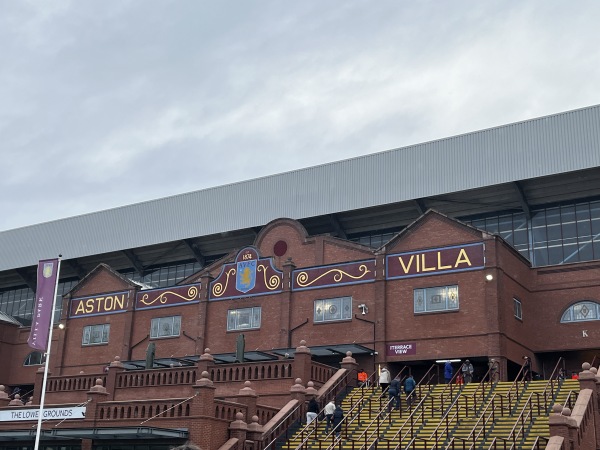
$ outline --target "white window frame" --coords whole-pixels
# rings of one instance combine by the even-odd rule
[[[314,300],[314,323],[321,323],[341,321],[352,320],[352,296],[345,296],[347,297],[342,297]]]
[[[514,310],[514,316],[519,320],[523,320],[522,309],[522,302],[516,298],[513,298]]]
[[[459,292],[458,285],[450,285],[446,286],[438,286],[419,288],[413,290],[413,306],[415,314],[432,313],[452,311],[456,311],[459,310]],[[435,308],[430,305],[439,304],[440,307]]]
[[[179,337],[181,332],[181,315],[172,316],[152,318],[151,322],[150,339],[156,339],[174,337]],[[163,334],[163,329],[169,333],[167,334]]]
[[[107,344],[109,341],[110,328],[110,324],[99,324],[97,325],[90,325],[83,328],[82,342],[82,346],[86,346],[103,345]],[[100,342],[92,342],[92,337],[94,332],[100,333]]]
[[[45,363],[45,354],[41,352],[37,351],[31,351],[27,356],[24,361],[23,366],[27,366],[42,365]],[[35,361],[39,360],[39,362],[32,362],[32,361],[35,357]]]
[[[576,303],[572,305],[563,312],[560,322],[563,323],[573,323],[600,320],[600,304],[594,301],[590,300],[584,300]],[[576,316],[582,313],[576,310],[583,310],[583,308],[587,308],[592,313],[591,318],[580,318]]]
[[[227,331],[235,331],[257,329],[261,328],[262,313],[262,309],[259,305],[255,307],[251,307],[228,310],[227,321]]]

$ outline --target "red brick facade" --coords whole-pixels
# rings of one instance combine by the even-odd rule
[[[502,377],[508,378],[526,354],[533,359],[533,369],[542,375],[550,371],[559,356],[566,357],[570,370],[577,370],[583,360],[591,361],[600,350],[600,321],[560,323],[562,313],[573,303],[583,300],[600,301],[600,263],[593,262],[532,269],[528,262],[499,238],[430,211],[377,251],[354,243],[327,236],[309,236],[298,222],[288,219],[276,220],[264,227],[256,238],[255,247],[261,258],[269,258],[274,269],[284,274],[279,293],[210,301],[211,282],[220,275],[225,264],[230,264],[237,258],[235,253],[186,280],[183,284],[201,283],[198,298],[194,303],[140,310],[134,309],[136,294],[142,287],[122,277],[107,266],[98,266],[66,297],[61,322],[66,325],[64,330],[55,329],[50,367],[53,375],[99,374],[117,356],[123,361],[145,359],[148,342],[156,343],[156,358],[201,355],[209,347],[211,354],[235,352],[237,335],[244,332],[246,351],[295,348],[302,339],[312,346],[356,343],[374,350],[372,354],[356,356],[359,365],[372,372],[379,363],[397,369],[408,363],[415,372],[426,370],[436,359],[469,358],[481,372],[491,357],[500,360]],[[477,244],[484,245],[484,266],[474,270],[439,270],[423,259],[420,276],[386,279],[386,256]],[[375,269],[371,280],[304,290],[292,290],[292,276],[303,268],[326,266],[374,259]],[[9,325],[0,325],[0,356],[5,363],[0,368],[0,385],[34,384],[37,366],[24,367],[22,363],[30,351],[26,343],[28,333]],[[68,318],[69,299],[103,295],[116,292],[128,292],[126,312]],[[458,309],[442,312],[414,313],[414,289],[458,285]],[[314,324],[315,300],[352,297],[351,319]],[[227,310],[248,307],[261,307],[261,328],[227,332]],[[149,339],[151,318],[178,315],[182,316],[180,336],[172,338]],[[83,327],[110,323],[110,339],[106,345],[82,346]],[[192,392],[191,387],[182,393],[177,388],[147,389],[154,398],[184,397]],[[387,356],[388,345],[410,343],[416,346],[414,354]],[[260,387],[273,393],[289,394],[289,382]],[[230,387],[221,386],[220,396],[236,395],[241,386],[237,384]],[[514,298],[522,303],[522,321],[514,316]],[[136,396],[144,398],[144,389],[137,389]],[[366,305],[364,316],[357,305]],[[279,402],[271,399],[268,403],[275,405]],[[466,263],[458,268],[470,269]],[[277,244],[279,256],[273,251]]]

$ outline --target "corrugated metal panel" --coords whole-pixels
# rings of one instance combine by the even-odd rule
[[[92,255],[258,226],[280,217],[303,218],[364,208],[538,177],[600,166],[600,105],[398,149],[234,184],[223,186],[22,228],[0,232],[0,270],[35,265],[38,260],[62,254],[66,259]]]

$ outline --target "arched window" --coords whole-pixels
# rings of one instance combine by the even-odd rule
[[[29,353],[25,359],[23,365],[25,366],[40,365],[44,364],[44,360],[42,352],[34,351],[30,353]]]
[[[563,314],[561,318],[561,323],[585,321],[600,320],[600,304],[592,301],[581,301],[570,306]]]

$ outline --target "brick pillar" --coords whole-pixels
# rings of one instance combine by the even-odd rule
[[[210,353],[210,348],[206,348],[203,353],[200,357],[198,363],[198,371],[201,373],[205,372],[210,373],[209,370],[209,366],[213,365],[214,363],[214,358]]]
[[[292,377],[296,379],[297,378],[304,380],[311,380],[311,368],[312,362],[310,349],[306,345],[306,341],[302,340],[299,347],[297,347],[294,356],[294,362],[292,368]]]
[[[32,404],[39,405],[41,400],[41,394],[43,385],[44,371],[45,369],[43,365],[37,369],[35,376],[34,387],[34,391],[32,397]],[[48,371],[48,378],[52,374]]]
[[[92,450],[92,445],[93,441],[90,439],[81,439],[81,450]]]
[[[238,392],[237,402],[243,404],[247,406],[245,420],[248,421],[257,414],[257,402],[258,396],[255,390],[251,386],[251,381],[246,381],[243,388]]]
[[[598,406],[598,402],[599,396],[598,392],[599,386],[597,376],[597,369],[593,367],[585,361],[582,365],[582,370],[579,374],[579,379],[580,389],[589,389],[592,391],[591,406],[593,410],[594,425],[596,440],[596,448],[600,448],[600,416]]]
[[[260,442],[263,431],[262,427],[259,423],[259,419],[256,415],[251,418],[251,422],[248,425],[246,439],[254,442],[254,447],[257,448],[259,442]]]
[[[0,385],[0,407],[6,407],[10,401],[10,399],[8,395],[5,391],[5,387],[4,385]]]
[[[248,426],[243,420],[243,413],[239,412],[235,414],[237,419],[230,424],[229,429],[230,438],[237,438],[240,444],[237,448],[244,448],[247,435]]]
[[[292,400],[296,399],[302,407],[303,411],[305,411],[306,389],[302,385],[302,381],[300,378],[296,378],[295,383],[290,389],[290,396]]]
[[[115,395],[117,387],[117,376],[125,370],[123,363],[121,363],[119,356],[115,356],[114,360],[109,364],[106,380],[106,388],[105,390],[107,394],[106,401],[110,401],[115,400]]]
[[[577,430],[577,426],[575,420],[569,417],[571,413],[570,408],[564,408],[559,404],[555,404],[552,409],[552,412],[549,417],[549,421],[550,437],[559,436],[564,438],[564,448],[573,448],[572,445],[574,442],[573,437]]]
[[[200,379],[197,380],[193,386],[194,391],[196,395],[193,398],[191,402],[191,407],[190,416],[201,416],[214,417],[215,405],[214,406],[215,388],[213,383],[209,378],[209,374],[207,371],[203,371]]]
[[[385,254],[376,254],[376,262],[378,270],[376,270],[376,279],[374,285],[374,303],[375,307],[373,311],[373,315],[369,314],[369,318],[373,321],[373,347],[375,351],[375,355],[374,360],[375,364],[383,364],[386,360],[386,321],[387,317],[386,312],[386,299],[387,293],[385,275]],[[392,326],[396,324],[396,320],[391,320]]]
[[[8,406],[15,406],[20,407],[24,406],[23,402],[19,394],[16,394],[13,399],[9,401]]]
[[[305,390],[305,394],[307,398],[316,397],[318,392],[316,388],[314,388],[314,382],[310,381],[309,381]]]
[[[102,384],[102,378],[97,378],[95,385],[87,393],[87,399],[90,400],[86,408],[85,420],[94,422],[96,420],[97,406],[100,402],[108,401],[109,396],[107,390]]]
[[[357,374],[357,369],[358,365],[355,360],[352,356],[352,352],[348,351],[340,364],[342,368],[346,369],[349,375],[349,381],[348,385],[351,387],[355,387],[358,385]]]
[[[292,334],[290,321],[292,304],[292,292],[291,288],[292,282],[292,272],[296,267],[292,260],[291,256],[283,264],[283,291],[280,297],[279,303],[280,315],[280,326],[279,347],[291,347],[292,343]]]
[[[198,332],[195,347],[195,354],[199,354],[206,345],[207,314],[210,284],[214,279],[210,273],[211,272],[204,272],[200,278],[201,287],[200,294],[200,300],[198,304],[197,324],[198,324],[197,328]]]

